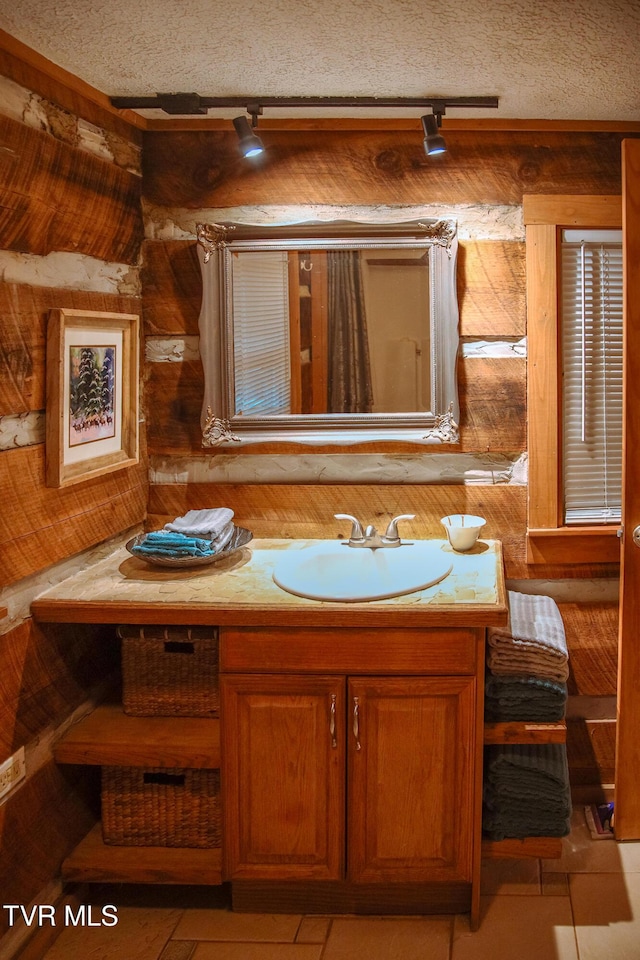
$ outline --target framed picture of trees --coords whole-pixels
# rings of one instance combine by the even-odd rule
[[[60,487],[73,484],[138,463],[138,402],[139,316],[131,314],[105,313],[60,308],[50,311],[47,330],[46,409],[46,481],[48,486]]]

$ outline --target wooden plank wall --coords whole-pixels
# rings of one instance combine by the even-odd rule
[[[0,763],[24,746],[28,776],[0,805],[0,884],[5,902],[29,904],[57,880],[60,864],[99,816],[97,780],[89,772],[56,767],[51,748],[60,726],[87,708],[105,680],[117,667],[118,650],[112,630],[70,626],[38,626],[27,616],[31,588],[43,570],[51,581],[60,576],[55,565],[142,522],[146,514],[148,488],[145,435],[140,465],[61,490],[44,486],[45,351],[48,311],[55,307],[141,314],[138,262],[143,233],[140,172],[131,170],[131,162],[140,152],[136,133],[124,139],[125,125],[119,120],[103,138],[114,145],[113,157],[86,149],[78,130],[78,116],[48,102],[31,105],[48,119],[44,130],[0,113],[0,261],[0,535]],[[37,74],[1,50],[0,63],[6,75],[20,83]],[[75,93],[65,100],[81,105],[84,116],[95,123],[107,115]],[[120,265],[121,284],[106,291],[102,277]],[[49,79],[40,91],[54,100],[61,88]],[[0,935],[6,931],[7,911],[0,912]]]
[[[7,902],[29,904],[58,874],[61,861],[91,827],[99,816],[97,781],[95,776],[86,777],[83,770],[57,769],[50,754],[56,728],[84,704],[97,677],[109,675],[117,666],[117,648],[110,629],[73,625],[38,625],[29,619],[0,637],[0,757],[10,756],[20,747],[25,747],[28,778],[0,807],[0,887]],[[0,914],[0,936],[6,931],[7,913]]]
[[[238,158],[234,136],[218,131],[147,132],[144,136],[144,195],[149,204],[174,216],[177,208],[183,212],[240,207],[246,212],[266,204],[393,204],[414,205],[436,203],[473,211],[470,221],[481,224],[483,212],[498,219],[521,206],[524,193],[619,193],[621,135],[608,133],[451,130],[447,135],[448,152],[437,159],[425,157],[417,130],[265,131],[266,160],[253,166]],[[457,270],[462,342],[507,340],[513,343],[526,335],[524,231],[512,231],[511,239],[490,239],[477,227],[478,236],[462,236]],[[468,356],[459,364],[461,443],[451,450],[417,448],[419,455],[435,457],[441,452],[518,455],[526,451],[526,358],[513,356]],[[195,246],[192,241],[145,241],[143,280],[145,333],[147,337],[196,338],[200,282]],[[202,369],[199,359],[189,358],[180,363],[148,363],[146,370],[146,393],[150,411],[148,439],[150,457],[216,458],[216,451],[200,449],[199,417],[202,393]],[[470,499],[486,498],[501,505],[493,532],[506,540],[507,575],[511,577],[581,577],[617,573],[616,569],[581,567],[546,568],[526,566],[521,542],[526,528],[526,490],[483,490],[478,494],[459,481],[428,492],[428,498],[441,498],[457,511]],[[293,510],[298,497],[301,518],[315,496],[290,486],[288,502]],[[184,506],[195,506],[204,491],[195,487],[179,493]],[[250,453],[295,453],[296,447],[254,445]],[[401,455],[411,448],[366,445],[359,452],[394,451]],[[163,491],[153,488],[149,513],[158,514]],[[259,533],[260,517],[244,516]],[[458,228],[466,229],[462,212]]]
[[[39,256],[69,251],[109,263],[136,264],[142,238],[139,176],[14,120],[0,117],[0,126],[6,145],[0,170],[0,189],[4,197],[0,221],[0,249]],[[144,455],[140,465],[63,491],[44,487],[44,446],[41,442],[0,450],[0,488],[5,506],[0,519],[0,583],[8,584],[126,529],[144,518],[146,503],[146,467]],[[80,266],[77,290],[68,279],[64,288],[0,282],[0,349],[4,359],[0,371],[0,418],[24,416],[44,410],[46,324],[48,312],[53,306],[132,313],[140,312],[139,297],[85,290]],[[34,194],[23,170],[27,168],[35,185]]]
[[[144,143],[145,195],[154,203],[166,207],[200,209],[264,204],[429,204],[438,203],[521,204],[523,193],[620,193],[620,134],[611,133],[567,133],[556,131],[445,130],[448,152],[435,158],[424,155],[418,121],[415,130],[343,130],[265,131],[263,139],[267,148],[264,162],[248,165],[239,155],[234,132],[180,131],[146,133]]]
[[[470,205],[479,211],[521,205],[523,192],[614,193],[620,190],[619,135],[450,131],[448,154],[435,163],[423,155],[418,127],[412,131],[270,131],[267,164],[250,169],[237,156],[234,136],[218,131],[147,133],[143,143],[145,199],[154,207],[190,210],[271,204],[420,204]],[[35,130],[14,117],[0,115],[3,149],[0,153],[0,252],[43,258],[52,253],[128,265],[135,280],[143,234],[140,179],[130,166],[141,137],[118,118],[5,48],[0,53],[0,72],[17,82],[58,105],[57,122]],[[332,513],[338,510],[377,515],[414,509],[429,534],[440,514],[476,509],[489,517],[493,534],[504,540],[510,577],[584,577],[616,574],[608,568],[529,570],[525,562],[526,486],[439,483],[432,485],[270,485],[155,484],[150,496],[150,526],[189,507],[228,502],[256,535],[302,536],[334,531]],[[148,496],[145,458],[139,466],[63,491],[44,487],[44,445],[38,438],[0,449],[0,585],[14,584],[144,519]],[[51,742],[58,727],[86,700],[97,678],[112,668],[112,639],[90,628],[37,629],[30,620],[0,632],[1,760],[19,747]],[[30,902],[57,873],[59,862],[94,819],[95,784],[53,767],[44,748],[35,770],[0,809],[2,887],[9,902]],[[47,311],[54,306],[138,313],[141,303],[134,288],[104,294],[79,284],[1,280],[0,285],[0,419],[33,417],[44,410],[44,365]],[[523,236],[488,238],[478,233],[461,241],[458,277],[462,336],[468,340],[518,339],[526,334]],[[525,359],[470,357],[461,364],[462,442],[456,452],[517,455],[525,450]],[[156,240],[143,242],[143,319],[146,338],[196,338],[200,296],[199,270],[193,240]],[[147,363],[144,374],[147,446],[154,457],[206,460],[217,453],[200,449],[198,424],[202,383],[201,363],[195,358],[179,363]],[[78,115],[108,130],[114,161],[84,151],[73,131]],[[610,631],[612,626],[596,603],[590,622]],[[412,452],[392,444],[381,449],[403,456]],[[298,452],[283,444],[275,452]]]
[[[524,229],[482,230],[483,216],[500,224],[521,207],[524,193],[617,194],[621,188],[621,134],[548,131],[445,131],[449,151],[438,159],[424,157],[419,131],[359,130],[264,131],[265,161],[252,166],[238,157],[234,136],[218,131],[147,132],[144,136],[144,197],[160,220],[210,218],[211,209],[223,220],[225,208],[264,209],[265,205],[346,204],[448,205],[459,212],[460,241],[457,267],[462,343],[507,341],[513,344],[526,335]],[[148,523],[151,528],[190,508],[226,504],[234,508],[238,520],[260,536],[336,536],[335,512],[351,512],[375,523],[392,513],[415,512],[422,535],[439,535],[438,518],[449,512],[468,511],[487,516],[489,535],[503,539],[507,577],[532,582],[574,579],[617,578],[617,565],[527,565],[525,551],[527,487],[519,484],[465,484],[460,476],[446,483],[389,485],[382,470],[380,484],[280,484],[157,483],[151,485]],[[459,454],[518,456],[526,451],[526,357],[512,356],[469,356],[460,361],[461,440]],[[184,463],[213,462],[222,452],[200,448],[199,416],[203,384],[201,362],[191,355],[181,363],[147,363],[145,388],[149,405],[148,452],[166,468],[177,457]],[[197,338],[200,282],[194,241],[158,240],[144,243],[143,297],[145,335],[150,338]],[[615,688],[617,625],[615,603],[597,602],[566,605],[572,662],[571,696],[606,699]],[[613,767],[612,726],[578,717],[570,726],[570,752],[577,785],[610,781]],[[296,454],[296,446],[283,444],[247,448],[251,454]],[[356,448],[360,451],[408,455],[410,448],[388,444]],[[413,448],[413,456],[436,457],[447,449]],[[583,640],[594,636],[600,657]],[[465,208],[477,232],[466,229]],[[345,453],[336,447],[325,447],[322,452]]]

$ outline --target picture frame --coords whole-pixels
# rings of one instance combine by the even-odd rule
[[[47,331],[46,394],[46,485],[53,487],[65,487],[134,465],[139,462],[138,418],[139,414],[139,340],[140,320],[139,315],[58,308],[49,311]]]

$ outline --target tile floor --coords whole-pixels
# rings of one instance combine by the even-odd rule
[[[66,928],[41,960],[640,960],[640,842],[619,844],[611,840],[591,841],[582,807],[575,809],[571,834],[564,842],[560,860],[526,861],[487,861],[483,870],[481,929],[472,934],[466,917],[400,918],[372,918],[234,914],[221,902],[211,904],[215,894],[208,890],[158,888],[110,887],[93,893],[95,904],[115,902],[120,922],[114,927]],[[110,899],[99,899],[107,891]]]

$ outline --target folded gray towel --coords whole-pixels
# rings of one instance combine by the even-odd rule
[[[525,809],[517,810],[512,807],[493,809],[484,805],[482,827],[484,835],[490,840],[499,841],[506,839],[525,839],[529,837],[550,837],[561,838],[567,836],[570,831],[570,816],[565,816],[563,812],[553,813],[535,808],[530,805]]]
[[[562,744],[538,745],[500,745],[487,747],[485,751],[485,777],[483,795],[483,830],[491,839],[522,838],[529,836],[548,836],[559,837],[567,835],[570,829],[571,801],[566,746]]]
[[[567,697],[567,685],[536,676],[516,675],[497,675],[488,673],[485,683],[485,720],[492,722],[525,721],[540,722],[555,722],[561,720],[565,714]]]
[[[555,601],[551,597],[523,594],[508,590],[509,622],[506,627],[490,628],[488,639],[487,663],[494,674],[513,674],[538,676],[564,683],[569,675],[567,644],[562,617]]]
[[[235,525],[231,521],[223,530],[218,537],[211,541],[212,546],[215,550],[216,553],[219,553],[228,545],[232,538],[236,529]]]
[[[227,535],[227,543],[229,538],[228,534],[234,514],[231,509],[224,507],[207,509],[190,510],[185,515],[178,517],[169,523],[165,524],[165,530],[181,533],[188,536],[201,537],[214,541],[223,536]]]

